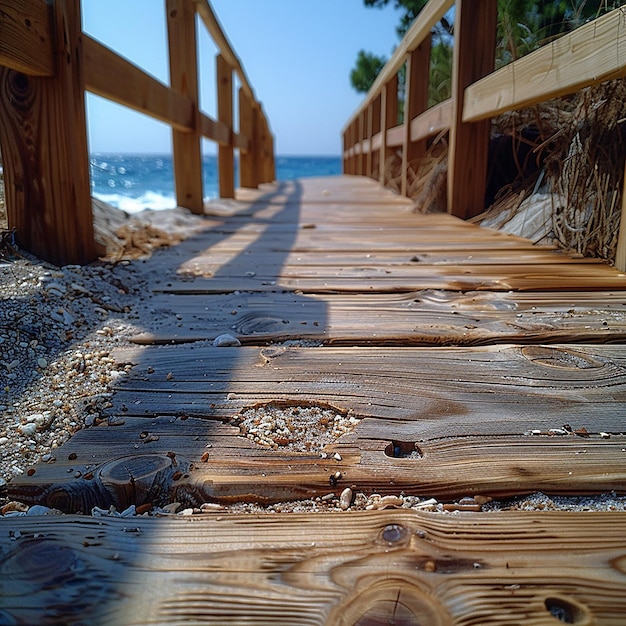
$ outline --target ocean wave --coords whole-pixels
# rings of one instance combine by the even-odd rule
[[[142,195],[137,197],[132,197],[121,194],[92,193],[94,197],[115,207],[128,213],[137,213],[144,210],[160,210],[171,209],[177,206],[175,198],[171,196],[166,196],[152,191],[148,191]]]

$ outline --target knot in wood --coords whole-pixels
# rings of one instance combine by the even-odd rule
[[[386,526],[383,530],[381,534],[383,540],[389,543],[396,543],[406,538],[408,533],[407,529],[400,525],[396,524],[391,524]]]
[[[32,87],[30,79],[27,75],[17,71],[9,71],[7,79],[6,88],[11,102],[13,106],[23,111],[28,110],[32,104],[34,96],[34,91]]]

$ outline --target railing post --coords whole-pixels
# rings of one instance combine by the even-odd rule
[[[361,176],[365,175],[365,155],[364,146],[365,130],[366,110],[362,110],[358,116],[357,141],[358,150],[357,159],[357,169],[356,174]]]
[[[373,168],[372,164],[373,156],[372,144],[373,130],[373,102],[371,102],[366,109],[366,139],[368,150],[367,148],[366,161],[366,166],[365,175],[371,178],[373,175]]]
[[[273,140],[266,117],[261,107],[259,107],[259,113],[261,133],[261,152],[260,156],[261,160],[261,182],[265,183],[272,182],[275,178],[275,168],[273,152]]]
[[[7,68],[0,68],[0,137],[3,154],[8,224],[16,229],[19,245],[40,257],[57,265],[85,263],[96,259],[97,249],[93,234],[84,94],[80,0],[57,0],[51,5],[49,26],[54,54],[54,77],[32,77]]]
[[[431,36],[429,35],[417,48],[409,53],[406,64],[406,82],[404,112],[404,137],[402,155],[402,168],[401,193],[404,197],[409,195],[409,170],[412,164],[425,156],[427,147],[426,139],[415,142],[411,142],[411,124],[412,120],[428,109],[429,74],[431,50]]]
[[[200,128],[198,102],[198,85],[195,16],[194,3],[184,0],[166,0],[169,49],[170,78],[171,88],[193,100],[196,117],[194,130],[188,133],[173,129],[173,161],[177,203],[197,214],[203,214],[202,161],[200,139]]]
[[[241,135],[247,138],[248,142],[247,148],[240,150],[240,183],[241,187],[252,188],[258,188],[258,169],[255,157],[257,136],[253,104],[250,98],[243,88],[239,88],[239,131]]]
[[[497,0],[482,0],[478,2],[467,0],[457,0],[456,5],[452,90],[453,112],[450,139],[448,171],[448,212],[465,220],[484,211],[489,141],[490,120],[470,123],[462,123],[464,91],[467,86],[494,70],[497,15]]]
[[[380,181],[383,186],[387,184],[389,178],[386,171],[387,160],[393,153],[387,146],[387,130],[396,126],[398,117],[398,75],[396,74],[384,87],[382,91],[382,96],[380,118],[381,136],[380,161]]]
[[[381,115],[382,93],[381,91],[373,100],[370,106],[370,123],[371,127],[370,138],[370,153],[371,157],[370,162],[370,169],[369,176],[377,180],[379,179],[380,165],[380,150],[375,148],[380,138],[381,122]]]
[[[221,198],[235,198],[233,135],[233,91],[232,68],[220,53],[217,58],[218,121],[222,123],[229,129],[229,145],[219,145],[218,153],[219,194]]]

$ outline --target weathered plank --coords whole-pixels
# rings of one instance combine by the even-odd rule
[[[99,505],[129,506],[140,492],[144,498],[161,488],[161,499],[185,498],[195,505],[207,499],[276,501],[321,496],[337,483],[342,487],[354,484],[365,492],[408,493],[448,499],[469,494],[500,496],[539,490],[560,493],[622,491],[626,482],[624,467],[623,403],[626,396],[626,350],[622,347],[540,346],[461,349],[357,348],[184,348],[178,346],[119,352],[117,359],[138,364],[127,379],[117,384],[109,425],[81,431],[64,447],[55,464],[39,466],[34,473],[11,481],[12,496],[75,511]],[[287,440],[271,448],[253,443],[238,427],[241,412],[267,404],[334,407],[341,412],[350,411],[360,421],[353,431],[323,446],[312,434],[307,452],[295,452]],[[126,485],[131,475],[136,479],[148,455],[164,455],[169,452],[185,462],[185,477],[173,480],[170,460],[147,472],[144,490],[111,487],[110,473],[119,466]],[[338,470],[342,477],[333,483],[332,477]]]
[[[145,331],[132,338],[135,343],[182,343],[213,340],[222,333],[234,334],[243,344],[258,345],[297,338],[332,345],[478,345],[492,343],[603,343],[623,341],[626,337],[626,309],[622,295],[604,292],[579,294],[574,292],[526,294],[526,300],[513,292],[471,292],[460,294],[456,292],[431,290],[402,294],[322,294],[271,291],[261,292],[236,292],[225,294],[155,294],[148,306],[156,313],[143,324]]]
[[[447,516],[408,511],[379,511],[349,514],[248,516],[208,515],[182,519],[137,519],[25,517],[0,522],[1,580],[0,616],[5,623],[117,624],[243,623],[250,624],[362,624],[366,623],[435,624],[503,624],[531,623],[622,624],[626,614],[625,517],[619,514],[515,513]]]

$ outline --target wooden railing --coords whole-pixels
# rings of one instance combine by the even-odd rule
[[[401,193],[408,194],[410,166],[426,154],[427,140],[444,130],[449,130],[447,197],[449,213],[462,218],[469,218],[483,211],[486,188],[490,119],[506,111],[514,110],[578,91],[584,87],[626,75],[626,8],[619,8],[518,60],[494,72],[497,16],[497,0],[456,0],[431,0],[419,15],[359,107],[343,128],[343,167],[345,173],[371,176],[386,184],[386,165],[390,157],[401,152]],[[434,107],[428,108],[428,97],[431,29],[455,3],[455,11],[452,98]],[[405,98],[402,123],[398,125],[398,72],[406,62]],[[623,214],[617,266],[626,267],[626,209]]]
[[[170,86],[166,86],[81,31],[81,0],[3,0],[0,16],[0,148],[3,158],[8,225],[16,229],[19,244],[43,259],[59,264],[82,263],[95,259],[98,251],[93,235],[85,106],[85,89],[171,125],[173,134],[173,162],[177,204],[199,214],[203,212],[201,137],[217,142],[220,197],[234,197],[234,151],[239,150],[240,186],[251,187],[274,179],[273,139],[261,104],[257,101],[242,66],[222,30],[207,0],[165,0],[169,48]],[[218,106],[217,120],[199,111],[196,33],[196,12],[218,48],[216,83]],[[239,77],[239,131],[234,132],[233,109],[233,73]]]

